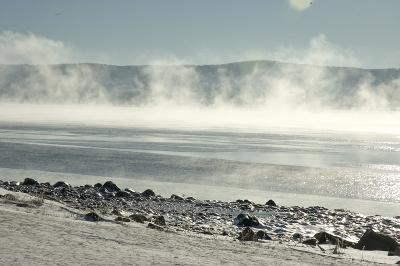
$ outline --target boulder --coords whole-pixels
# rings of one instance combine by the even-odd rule
[[[394,251],[390,251],[388,252],[388,256],[400,256],[400,246],[398,246]]]
[[[301,240],[303,237],[303,235],[299,233],[295,233],[292,235],[292,239],[295,240]]]
[[[121,191],[117,191],[115,195],[117,197],[128,197],[132,195],[129,193],[130,192],[119,190]]]
[[[96,183],[94,186],[94,187],[99,189],[100,187],[101,189],[102,185],[101,183]]]
[[[155,195],[154,191],[150,189],[147,189],[141,193],[142,196],[147,197],[154,197]]]
[[[101,221],[102,219],[97,213],[93,212],[88,212],[90,213],[85,214],[84,218],[86,221],[95,222]]]
[[[69,184],[63,181],[59,181],[57,182],[52,186],[55,188],[60,187],[69,188],[70,186]]]
[[[241,213],[234,219],[234,223],[236,226],[245,227],[256,227],[260,225],[260,223],[256,217],[254,216],[250,216],[249,214],[245,213]]]
[[[121,222],[130,222],[131,220],[129,218],[121,216],[117,216],[115,220]]]
[[[276,207],[277,206],[275,202],[271,199],[267,201],[265,205],[269,206],[273,206]]]
[[[156,216],[153,218],[153,222],[158,225],[163,226],[167,225],[166,224],[166,222],[164,216],[160,215],[161,216]]]
[[[111,212],[111,214],[119,216],[122,216],[122,213],[116,208],[114,208]]]
[[[302,243],[306,245],[316,246],[317,244],[317,239],[313,238],[308,238],[310,239],[305,239]]]
[[[125,188],[125,191],[131,194],[135,194],[136,192],[136,191],[130,188]]]
[[[128,217],[130,218],[136,222],[141,223],[145,223],[143,222],[148,221],[147,217],[145,215],[141,214],[133,214]]]
[[[259,239],[266,240],[272,240],[272,239],[265,231],[261,230],[257,231],[257,232],[255,236],[255,240],[261,240]]]
[[[101,188],[104,189],[105,189],[109,192],[116,192],[120,191],[120,189],[116,184],[111,181],[108,181],[104,183]]]
[[[379,233],[375,232],[371,229],[367,229],[366,231],[359,241],[354,247],[358,249],[371,250],[375,250],[390,251],[394,252],[399,245],[395,239],[389,236]]]
[[[38,183],[36,180],[29,178],[25,178],[25,179],[22,184],[22,185],[29,186],[35,186],[39,185],[39,181]]]
[[[184,200],[184,198],[178,195],[174,194],[173,193],[170,197],[170,199],[176,200],[180,200],[178,201],[183,200]]]
[[[152,229],[161,230],[159,231],[163,230],[163,227],[160,226],[150,222],[147,227]]]
[[[251,228],[247,227],[241,231],[239,235],[238,240],[243,241],[254,241],[255,237],[255,233],[254,232]]]
[[[335,244],[339,243],[341,247],[346,247],[351,246],[351,247],[355,245],[355,243],[351,242],[333,234],[326,232],[319,232],[314,235],[314,238],[318,240],[318,244],[322,244],[327,243]]]

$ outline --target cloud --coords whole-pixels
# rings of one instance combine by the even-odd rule
[[[61,41],[54,40],[41,36],[36,35],[32,33],[21,33],[10,31],[2,31],[0,34],[0,64],[55,64],[59,63],[72,62],[75,57],[73,49]]]
[[[289,5],[294,9],[298,11],[303,11],[309,8],[312,4],[312,0],[289,0]]]

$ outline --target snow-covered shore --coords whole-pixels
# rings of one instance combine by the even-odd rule
[[[388,257],[387,252],[379,251],[370,252],[354,250],[350,248],[344,250],[344,254],[334,255],[327,245],[325,253],[313,247],[288,243],[281,243],[277,241],[259,242],[240,242],[221,236],[211,236],[185,232],[167,232],[151,229],[142,224],[133,222],[121,224],[111,221],[105,221],[96,223],[84,221],[77,210],[71,209],[60,203],[46,200],[42,206],[35,208],[19,207],[14,204],[0,202],[0,247],[0,265],[123,265],[216,265],[220,264],[233,265],[245,264],[252,265],[309,265],[365,265],[381,263],[395,264],[400,258],[396,256]],[[30,196],[25,194],[12,192],[15,196],[25,198]],[[0,189],[0,194],[4,195],[11,192]]]

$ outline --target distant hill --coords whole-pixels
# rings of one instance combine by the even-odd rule
[[[273,61],[250,61],[216,65],[156,66],[122,66],[95,64],[68,64],[39,66],[31,65],[0,65],[0,101],[48,103],[85,103],[92,102],[131,105],[156,104],[162,102],[181,104],[217,105],[222,104],[260,106],[283,102],[291,106],[322,106],[332,108],[344,109],[364,107],[394,109],[398,108],[400,101],[400,69],[366,69],[342,67],[327,67],[285,63]]]

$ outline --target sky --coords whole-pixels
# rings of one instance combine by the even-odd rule
[[[0,64],[21,63],[39,63],[90,62],[123,65],[174,62],[189,64],[212,64],[248,60],[274,60],[371,68],[400,67],[400,0],[284,0],[157,0],[117,0],[113,1],[97,0],[41,0],[35,1],[23,0],[0,0]],[[324,60],[316,62],[311,60],[313,53],[328,54]]]

